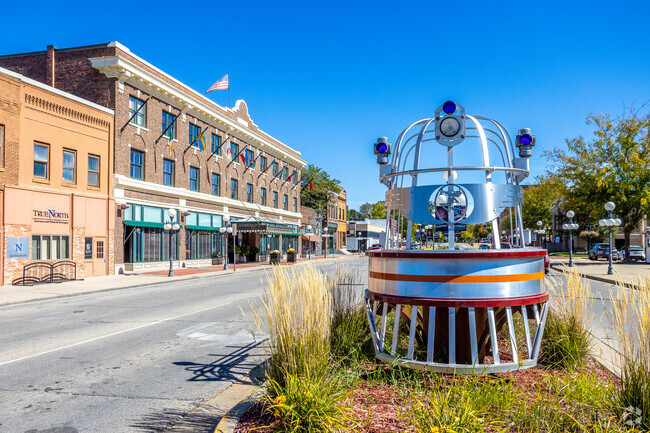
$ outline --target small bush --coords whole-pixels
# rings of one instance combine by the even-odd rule
[[[541,346],[541,351],[539,357],[540,364],[567,369],[583,366],[591,350],[591,338],[589,332],[591,317],[589,312],[593,303],[591,296],[591,285],[573,268],[570,272],[565,272],[566,278],[566,286],[562,287],[558,282],[552,283],[549,288],[552,296]]]
[[[267,397],[269,408],[280,422],[281,432],[319,432],[348,431],[347,425],[352,422],[347,413],[351,411],[340,403],[346,399],[346,393],[337,387],[336,383],[322,377],[308,380],[288,373],[285,377],[285,384],[281,385],[274,380],[270,380],[267,385],[268,392]]]

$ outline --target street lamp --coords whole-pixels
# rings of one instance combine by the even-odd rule
[[[173,277],[174,276],[173,267],[173,256],[172,252],[173,252],[172,246],[173,240],[173,232],[179,230],[180,226],[174,220],[178,212],[174,209],[168,209],[167,214],[169,218],[168,222],[164,224],[164,230],[169,231],[169,250],[170,264],[168,276]]]
[[[567,211],[565,215],[569,218],[569,222],[562,225],[562,228],[569,231],[570,241],[569,245],[570,249],[569,254],[570,252],[570,256],[569,267],[573,267],[572,248],[572,230],[575,230],[579,228],[578,224],[577,224],[573,222],[573,218],[575,215],[573,211]]]
[[[225,235],[224,264],[224,270],[228,270],[228,235],[234,231],[231,226],[230,219],[227,215],[223,217],[224,224],[219,230],[220,234]]]
[[[308,260],[311,260],[311,238],[309,238],[308,241]],[[313,226],[309,225],[307,226],[307,230],[310,236],[311,236],[312,232],[312,227]]]
[[[542,235],[546,236],[546,229],[542,229],[542,221],[537,221],[537,223],[538,229],[536,230],[535,231],[536,234],[540,236],[540,240],[539,242],[540,246],[542,246],[541,237]]]
[[[612,227],[615,226],[617,227],[621,225],[621,220],[617,218],[612,218],[612,213],[615,208],[615,204],[612,202],[607,202],[604,206],[606,211],[608,212],[608,217],[603,219],[599,220],[599,225],[605,227],[605,226],[609,228],[609,264],[607,274],[609,275],[613,275],[612,254],[613,249],[612,240]]]

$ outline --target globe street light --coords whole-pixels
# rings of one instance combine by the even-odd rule
[[[168,209],[167,214],[169,218],[168,222],[164,224],[164,230],[167,230],[169,233],[169,248],[170,266],[168,276],[173,277],[174,276],[173,267],[173,256],[172,252],[173,252],[172,246],[173,242],[173,232],[179,230],[180,226],[174,220],[178,212],[174,209]]]
[[[573,211],[567,211],[565,215],[569,218],[569,222],[562,225],[562,228],[569,231],[570,241],[569,248],[570,246],[570,256],[569,267],[573,267],[572,248],[572,230],[575,230],[579,228],[578,224],[577,224],[573,222],[573,218],[575,215]]]
[[[313,229],[311,225],[308,225],[307,228],[308,233],[310,237],[309,236],[308,243],[308,247],[309,245],[308,252],[308,260],[311,260],[311,239],[312,229]]]
[[[607,202],[604,206],[606,211],[608,212],[608,217],[603,219],[599,220],[599,225],[605,227],[605,226],[609,228],[609,264],[607,274],[609,275],[613,275],[612,254],[613,249],[612,242],[612,226],[621,226],[621,220],[617,218],[616,219],[612,218],[612,212],[615,208],[615,204],[612,202]]]
[[[538,229],[534,231],[536,234],[540,236],[539,245],[542,246],[541,236],[543,235],[546,236],[546,229],[542,229],[542,225],[543,225],[542,221],[537,221],[537,223]]]
[[[224,270],[228,270],[228,235],[234,231],[231,226],[230,219],[227,215],[223,217],[224,224],[219,230],[220,233],[225,236]]]

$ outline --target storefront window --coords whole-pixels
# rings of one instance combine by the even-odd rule
[[[127,263],[145,262],[162,261],[169,260],[169,233],[160,228],[152,227],[135,227],[127,226],[125,234],[125,258]],[[173,259],[177,261],[178,257],[177,247],[178,243],[178,237],[177,232],[173,233],[172,249]]]
[[[284,237],[283,235],[283,245],[282,252],[285,253],[289,248],[293,248],[294,250],[298,251],[298,236],[289,236],[285,235]]]
[[[47,235],[34,235],[32,238],[32,260],[55,260],[70,259],[69,252],[69,236]]]
[[[186,259],[209,259],[213,257],[221,256],[222,250],[221,243],[222,239],[220,234],[217,232],[194,230],[186,230]]]

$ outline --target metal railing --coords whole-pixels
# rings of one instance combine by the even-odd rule
[[[13,280],[11,285],[28,285],[50,283],[72,280],[76,280],[76,262],[69,260],[63,260],[56,262],[33,262],[24,266],[23,271],[23,276]]]

